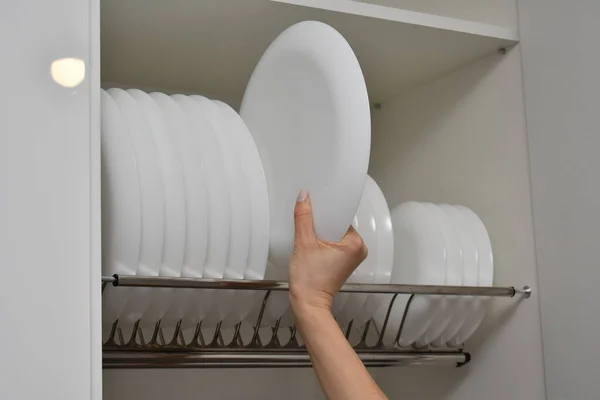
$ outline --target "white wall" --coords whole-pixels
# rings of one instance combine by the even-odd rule
[[[528,161],[519,47],[504,55],[495,55],[466,67],[383,106],[382,110],[374,112],[373,146],[370,173],[380,185],[391,207],[407,200],[418,200],[464,204],[472,208],[481,216],[491,236],[495,259],[495,284],[504,286],[529,284],[536,287],[536,275]],[[544,398],[543,367],[538,298],[535,294],[531,299],[522,302],[512,299],[496,299],[492,310],[478,333],[465,347],[474,354],[472,363],[458,370],[382,370],[377,373],[387,393],[394,398],[459,400],[484,399],[490,400],[521,399],[540,400]]]
[[[0,82],[0,244],[2,283],[0,293],[0,399],[46,399],[77,400],[90,399],[92,390],[99,396],[100,368],[93,377],[92,354],[99,355],[99,342],[92,342],[91,316],[93,305],[91,292],[99,294],[99,230],[92,231],[92,224],[98,229],[98,204],[93,201],[99,193],[93,175],[99,173],[98,154],[91,154],[90,146],[97,143],[97,121],[91,108],[89,71],[87,80],[74,90],[60,87],[51,79],[50,66],[53,60],[64,57],[78,57],[90,64],[90,5],[87,1],[63,0],[59,3],[42,0],[0,2],[0,47],[2,51]]]
[[[598,51],[600,4],[597,0],[522,0],[519,5],[520,28],[522,33],[525,91],[533,196],[533,205],[540,290],[547,392],[549,400],[590,400],[600,398],[600,351],[597,345],[600,327],[598,286],[600,282],[600,267],[598,256],[600,233],[600,158],[597,153],[600,148],[599,112],[600,108],[600,57]]]

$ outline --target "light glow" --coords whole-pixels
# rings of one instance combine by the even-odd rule
[[[67,88],[74,88],[83,82],[85,78],[85,63],[83,60],[76,58],[61,58],[52,62],[50,71],[53,79],[57,84]]]

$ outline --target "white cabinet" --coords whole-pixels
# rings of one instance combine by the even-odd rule
[[[0,150],[0,244],[6,286],[0,293],[1,341],[8,344],[0,361],[0,393],[8,398],[100,399],[109,399],[156,399],[321,398],[319,386],[311,369],[247,370],[101,370],[99,309],[100,295],[99,91],[101,86],[136,87],[149,91],[200,93],[238,106],[247,80],[261,54],[278,32],[299,20],[314,19],[330,23],[347,38],[361,62],[372,102],[373,138],[370,173],[381,185],[391,207],[407,199],[466,204],[479,213],[490,232],[496,259],[495,285],[538,285],[533,225],[535,216],[540,283],[555,291],[563,277],[560,267],[568,262],[557,253],[566,235],[564,215],[575,236],[581,223],[593,233],[592,219],[583,220],[583,211],[591,212],[592,178],[578,214],[562,214],[574,176],[562,175],[560,148],[568,146],[570,158],[584,157],[580,165],[587,175],[594,135],[581,135],[569,142],[562,134],[561,115],[568,106],[550,102],[543,89],[550,83],[563,83],[567,94],[572,81],[560,82],[576,70],[588,76],[578,89],[592,100],[592,69],[572,67],[564,60],[548,76],[536,73],[548,62],[547,32],[563,37],[558,29],[548,25],[553,13],[536,15],[530,2],[522,1],[520,24],[526,47],[519,44],[516,3],[511,0],[427,0],[215,0],[199,1],[177,0],[103,0],[50,2],[36,0],[0,4],[0,42],[4,51],[1,100],[3,126]],[[577,320],[568,319],[570,309],[542,289],[542,325],[537,292],[526,302],[497,299],[482,328],[468,345],[475,359],[461,369],[374,369],[374,376],[391,398],[456,399],[545,399],[542,327],[545,335],[546,375],[558,383],[547,383],[549,399],[584,398],[595,391],[593,383],[580,393],[569,388],[588,375],[568,374],[558,366],[569,348],[559,344],[570,340],[568,325],[588,326],[584,314]],[[61,57],[78,57],[87,63],[87,79],[73,90],[61,87],[50,78],[50,62]],[[578,111],[587,115],[578,129],[592,128],[592,110],[587,103],[567,114],[575,122]],[[595,10],[573,10],[572,24]],[[597,365],[582,352],[591,376]],[[581,266],[592,261],[591,252],[582,254]],[[572,285],[586,280],[582,267]],[[565,241],[571,253],[582,243]],[[544,171],[554,171],[559,180],[549,180]],[[526,73],[523,83],[521,64],[523,51]],[[555,119],[543,120],[548,109]],[[572,303],[586,301],[581,293]],[[542,132],[554,129],[548,139]]]
[[[490,231],[496,254],[496,285],[525,285],[536,281],[536,274],[521,60],[515,19],[503,26],[488,24],[498,12],[498,7],[490,8],[489,20],[473,21],[419,12],[419,7],[404,9],[383,7],[366,2],[330,0],[222,0],[217,2],[159,1],[131,1],[103,0],[102,29],[102,74],[104,86],[138,87],[169,92],[197,92],[239,105],[249,75],[268,44],[282,29],[300,20],[315,19],[331,24],[347,38],[363,68],[372,104],[373,136],[370,172],[382,187],[391,208],[407,199],[462,203],[477,211]],[[476,399],[484,393],[493,399],[514,398],[544,399],[543,367],[538,301],[536,296],[524,302],[498,299],[483,328],[468,345],[474,356],[470,364],[457,370],[375,369],[374,374],[391,398]],[[190,400],[199,395],[214,399],[257,398],[277,398],[302,399],[321,396],[317,382],[309,370],[150,371],[105,370],[103,377],[106,399],[175,397]],[[515,4],[499,2],[510,9]],[[226,382],[240,382],[236,387]]]
[[[100,71],[88,67],[97,61],[98,53],[94,53],[98,18],[89,17],[99,12],[96,4],[74,0],[55,2],[33,0],[29,1],[1,1],[0,6],[0,46],[2,53],[0,72],[0,250],[3,287],[0,291],[0,340],[3,349],[0,359],[0,399],[101,399],[99,327],[100,288],[97,281],[100,272],[99,199],[99,105],[97,98]],[[66,57],[78,58],[88,65],[85,82],[74,88],[59,86],[51,76],[51,62]]]
[[[548,400],[579,399],[597,399],[600,395],[600,360],[596,343],[600,326],[597,285],[600,281],[600,270],[598,266],[598,229],[600,225],[598,172],[600,163],[597,152],[600,147],[600,137],[598,127],[598,105],[600,57],[593,49],[600,32],[597,19],[600,15],[600,3],[596,1],[580,1],[575,3],[564,1],[534,1],[524,1],[519,5],[524,54],[523,58],[536,246],[541,304],[541,315],[544,349],[547,395]]]

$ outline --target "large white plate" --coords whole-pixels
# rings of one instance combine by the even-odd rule
[[[186,235],[186,209],[184,180],[182,166],[177,148],[169,133],[169,128],[158,105],[148,94],[139,90],[133,89],[127,91],[136,101],[141,112],[146,119],[156,146],[161,167],[162,179],[165,195],[165,207],[164,234],[162,260],[159,273],[160,276],[181,277],[185,253]],[[141,326],[152,326],[163,317],[170,306],[173,299],[173,288],[154,289],[151,304],[142,316]]]
[[[139,261],[141,234],[141,216],[140,193],[137,165],[131,136],[119,109],[110,95],[102,89],[101,94],[101,125],[102,133],[101,137],[102,153],[102,225],[103,257],[102,274],[109,276],[115,274],[135,275]],[[131,290],[127,288],[115,288],[108,286],[103,297],[103,324],[112,324],[121,314],[128,300]]]
[[[478,269],[477,286],[493,286],[493,255],[490,238],[484,225],[479,216],[470,209],[463,206],[457,206],[459,210],[464,214],[465,220],[469,225],[472,236],[477,246],[478,252]],[[475,297],[469,304],[468,315],[457,333],[448,343],[452,346],[461,346],[477,329],[485,316],[490,299]]]
[[[231,202],[228,184],[229,180],[221,145],[217,138],[214,126],[206,112],[199,102],[183,95],[173,95],[172,98],[180,104],[193,130],[191,134],[196,145],[197,157],[204,162],[206,183],[208,195],[208,245],[205,264],[202,270],[202,277],[207,278],[222,279],[225,275],[230,252],[231,218]],[[230,302],[224,301],[215,301],[215,292],[208,290],[201,290],[195,292],[193,304],[186,319],[191,322],[195,319],[204,320],[208,311],[219,309],[219,315],[224,314],[230,310],[231,306]]]
[[[394,240],[392,224],[390,213],[386,200],[381,190],[374,180],[367,176],[366,186],[370,186],[370,190],[377,234],[377,261],[373,277],[371,282],[381,284],[389,283],[394,265]],[[355,325],[360,327],[375,314],[384,299],[390,296],[369,294],[363,307],[354,317]]]
[[[185,193],[186,234],[185,239],[185,254],[180,276],[198,278],[203,277],[203,268],[206,260],[208,241],[208,205],[207,180],[204,162],[199,155],[198,142],[195,138],[191,123],[178,103],[170,97],[162,93],[151,93],[151,97],[156,102],[167,125],[169,136],[173,141],[179,154],[183,171],[183,178]],[[186,290],[176,290],[171,307],[166,313],[162,321],[162,326],[171,326],[185,316],[188,312],[194,292]],[[203,301],[195,303],[197,314],[203,315],[206,311],[207,304]]]
[[[219,101],[214,101],[223,115],[227,129],[238,148],[244,168],[249,194],[250,215],[249,250],[244,273],[244,279],[255,280],[260,280],[264,279],[267,263],[270,232],[270,224],[268,195],[265,175],[260,157],[252,136],[240,116],[228,105]],[[241,291],[236,293],[236,313],[231,313],[232,322],[237,323],[246,317],[251,309],[259,302],[263,294],[250,291]]]
[[[462,258],[462,285],[467,286],[477,286],[478,262],[478,257],[477,248],[470,231],[469,227],[464,218],[463,213],[454,206],[446,204],[439,205],[447,214],[451,220],[457,232],[461,248]],[[450,322],[441,335],[435,340],[433,344],[438,347],[446,346],[449,340],[456,335],[463,324],[469,312],[469,304],[474,300],[471,298],[466,298],[462,296],[456,296],[451,298],[452,316]]]
[[[450,218],[438,205],[430,203],[424,203],[430,210],[437,226],[442,233],[444,244],[444,249],[446,256],[446,274],[445,285],[460,286],[462,283],[462,256],[459,238],[455,227]],[[417,345],[421,347],[428,345],[441,335],[450,322],[452,318],[454,310],[452,306],[452,298],[447,296],[436,296],[439,302],[431,323],[424,334],[417,341]]]
[[[106,90],[116,102],[131,132],[138,166],[141,191],[142,228],[140,260],[136,274],[150,276],[158,276],[162,261],[164,230],[165,193],[161,178],[162,174],[156,146],[153,139],[147,122],[136,102],[127,91],[119,89]],[[146,288],[136,288],[133,293],[119,320],[122,326],[130,325],[139,320],[150,304],[152,296],[152,289]]]
[[[269,193],[271,223],[270,260],[286,272],[293,247],[294,233],[293,209],[298,192],[303,189],[310,192],[317,235],[324,240],[338,241],[346,232],[356,211],[362,195],[368,165],[370,148],[370,114],[366,85],[358,62],[351,48],[342,36],[332,28],[320,22],[306,21],[292,26],[279,35],[267,49],[254,71],[245,92],[240,113],[254,138],[264,166]]]
[[[392,210],[391,215],[394,234],[394,267],[391,278],[391,283],[437,285],[444,285],[446,278],[446,260],[443,237],[441,231],[432,217],[431,210],[421,203],[415,202],[404,202]],[[430,296],[414,296],[409,309],[398,344],[402,346],[412,345],[426,330],[429,326],[439,305],[439,300]],[[393,346],[398,331],[402,322],[404,310],[410,297],[409,295],[398,295],[393,307],[384,336],[384,345]],[[381,329],[382,319],[389,305],[384,302],[378,311],[376,321]]]

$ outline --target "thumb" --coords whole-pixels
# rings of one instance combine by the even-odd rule
[[[314,225],[312,212],[310,198],[308,194],[305,190],[301,190],[298,195],[294,212],[295,226],[295,243],[308,243],[316,241],[316,238],[314,230]]]
[[[351,225],[341,241],[351,249],[357,252],[363,260],[367,257],[368,250],[362,238],[359,233],[355,230],[353,226]]]

